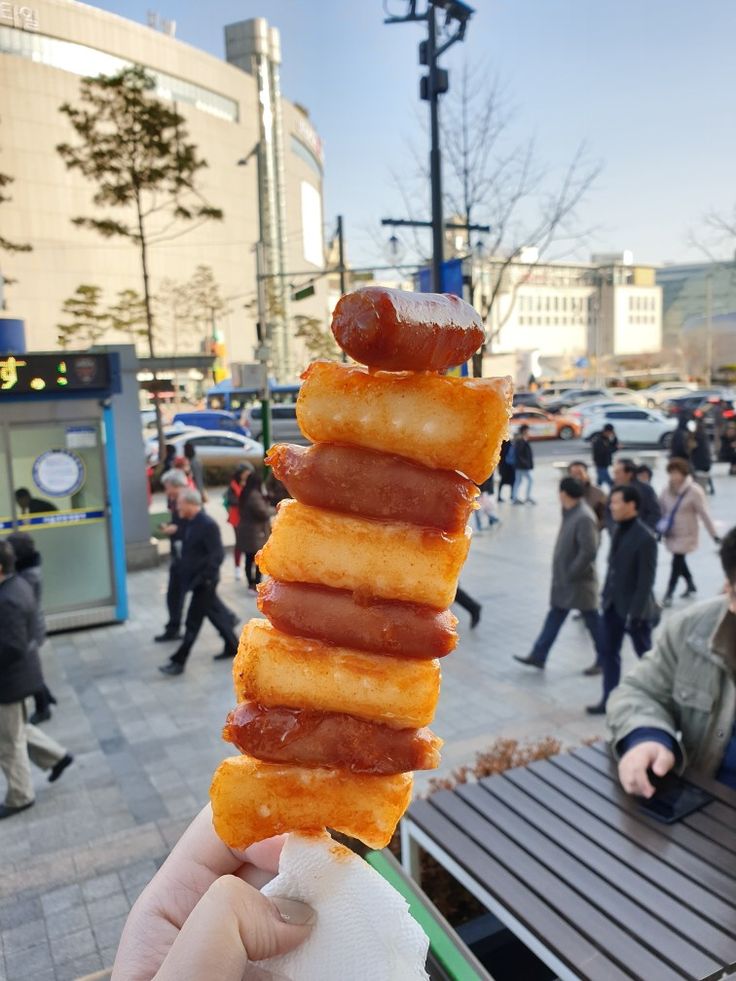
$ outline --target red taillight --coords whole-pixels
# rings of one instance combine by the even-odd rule
[[[728,409],[723,411],[723,418],[727,419],[731,419],[736,417],[736,410],[732,409]]]
[[[696,409],[693,413],[695,417],[701,418],[704,414],[702,410],[700,409]]]

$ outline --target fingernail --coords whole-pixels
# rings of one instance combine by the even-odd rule
[[[273,897],[272,901],[276,907],[282,920],[287,923],[293,925],[312,925],[316,920],[316,912],[308,905],[299,901],[280,897]]]

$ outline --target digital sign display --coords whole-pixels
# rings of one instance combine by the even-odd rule
[[[108,354],[30,354],[0,355],[0,398],[37,395],[42,396],[70,394],[78,395],[83,392],[97,393],[110,391],[112,387],[110,360]]]

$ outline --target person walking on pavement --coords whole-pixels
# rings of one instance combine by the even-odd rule
[[[256,587],[261,579],[260,571],[255,563],[255,556],[259,549],[265,545],[270,533],[270,521],[273,511],[265,499],[260,476],[252,468],[246,475],[238,503],[239,513],[239,522],[236,532],[236,546],[245,556],[245,572],[249,591],[256,593]]]
[[[678,417],[677,426],[672,435],[672,439],[670,445],[670,457],[687,460],[690,461],[691,453],[694,441],[692,433],[690,429],[690,419],[688,413],[683,413]]]
[[[657,542],[652,532],[639,518],[640,494],[637,487],[628,484],[614,487],[610,496],[610,508],[616,527],[609,553],[607,574],[601,598],[602,616],[602,643],[603,689],[601,702],[586,708],[590,715],[604,714],[609,696],[619,683],[621,668],[621,649],[626,631],[630,636],[638,658],[650,649],[652,628],[659,618],[659,609],[652,595],[657,565]]]
[[[619,446],[613,425],[608,423],[604,425],[603,430],[594,437],[591,444],[593,463],[596,469],[596,477],[598,486],[606,485],[610,488],[613,484],[609,469],[612,465],[614,453],[618,451]]]
[[[501,446],[499,468],[499,475],[498,502],[503,504],[504,500],[502,496],[503,487],[508,485],[510,489],[510,494],[513,495],[513,490],[515,479],[515,468],[513,462],[513,454],[508,455],[512,445],[509,440],[504,440]]]
[[[201,628],[204,618],[208,618],[223,639],[225,647],[221,653],[215,656],[215,660],[231,658],[236,654],[238,641],[233,629],[238,617],[219,599],[216,591],[224,552],[219,526],[202,508],[200,492],[186,487],[179,493],[178,504],[179,514],[185,521],[179,570],[183,589],[191,594],[182,643],[166,664],[159,666],[159,670],[166,675],[180,675],[184,671],[187,660]]]
[[[15,573],[15,556],[12,546],[6,541],[0,541],[0,676],[0,765],[7,782],[5,801],[0,807],[0,819],[8,818],[34,805],[35,797],[30,768],[30,761],[40,768],[49,771],[49,781],[54,783],[74,760],[65,749],[35,726],[27,722],[25,699],[39,690],[43,684],[36,640],[37,610],[32,588],[23,578]]]
[[[208,498],[205,488],[205,481],[204,468],[202,462],[196,455],[196,449],[194,443],[186,442],[184,448],[184,456],[189,461],[190,475],[195,487],[201,494],[203,502],[206,503]]]
[[[532,473],[534,467],[533,452],[529,440],[529,425],[523,424],[519,429],[518,433],[512,444],[515,473],[515,478],[512,493],[512,500],[515,505],[527,503],[532,505],[536,503],[531,496],[533,482]],[[522,481],[526,481],[526,500],[522,501],[519,496]]]
[[[39,652],[46,638],[46,625],[42,607],[42,590],[41,557],[30,534],[17,531],[7,536],[6,541],[12,546],[15,556],[15,572],[31,586],[36,606],[34,638]],[[57,701],[44,681],[41,688],[33,694],[35,709],[29,720],[30,724],[37,725],[51,719],[51,705],[56,705]]]
[[[709,495],[716,493],[711,475],[712,459],[710,440],[706,428],[704,419],[700,417],[696,422],[693,448],[691,454],[690,461],[697,482]]]
[[[178,511],[178,496],[188,485],[186,474],[181,469],[171,469],[162,475],[162,484],[166,495],[170,516],[169,522],[159,525],[159,531],[170,539],[170,561],[166,600],[168,615],[168,620],[162,633],[154,637],[155,642],[160,643],[181,639],[180,631],[186,594],[182,584],[180,572],[184,521]]]
[[[236,468],[230,480],[228,487],[223,496],[223,504],[227,511],[227,523],[231,525],[235,533],[235,545],[233,551],[233,555],[235,570],[234,575],[235,581],[240,581],[242,577],[241,563],[242,553],[237,544],[237,529],[240,523],[239,500],[248,471],[252,471],[252,466],[248,463],[243,463]]]
[[[458,585],[454,601],[469,613],[471,618],[470,627],[472,630],[477,626],[480,620],[482,611],[482,605],[474,599]]]
[[[605,493],[591,483],[588,470],[587,464],[582,461],[572,461],[568,467],[568,472],[571,477],[580,482],[583,487],[583,499],[594,514],[596,518],[599,531],[603,530],[605,526],[607,503],[607,499]]]
[[[637,466],[631,458],[619,458],[614,465],[613,474],[615,485],[619,487],[628,485],[636,488],[640,499],[639,512],[639,519],[653,532],[657,532],[657,524],[661,517],[661,508],[654,488],[650,484],[637,480]]]
[[[672,566],[667,590],[662,605],[670,608],[679,577],[685,578],[686,589],[681,598],[688,598],[696,593],[696,586],[685,557],[698,548],[699,522],[703,523],[715,543],[719,544],[720,540],[708,511],[704,491],[692,478],[688,461],[673,458],[667,464],[669,482],[659,498],[663,516],[660,520],[658,530],[668,551],[672,554]]]
[[[549,652],[570,611],[580,610],[595,647],[598,660],[601,660],[601,626],[597,607],[598,587],[596,560],[600,539],[596,516],[585,502],[583,485],[571,476],[562,478],[559,487],[559,496],[562,509],[562,519],[553,554],[550,606],[542,629],[528,656],[514,655],[514,659],[523,664],[544,669]]]

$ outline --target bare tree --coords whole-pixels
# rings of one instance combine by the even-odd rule
[[[542,160],[534,139],[517,141],[513,134],[514,110],[497,80],[488,81],[485,67],[466,64],[460,70],[442,107],[443,190],[445,218],[464,226],[462,255],[473,253],[470,224],[488,224],[492,230],[484,245],[490,269],[489,287],[472,298],[486,321],[502,291],[509,290],[512,294],[502,322],[510,316],[516,291],[532,273],[535,265],[556,253],[556,258],[569,253],[591,231],[579,227],[578,210],[601,171],[601,164],[590,160],[584,143],[579,146],[560,175]],[[413,152],[418,167],[415,181],[395,180],[409,216],[426,218],[426,200],[429,175],[420,155]],[[525,265],[525,274],[514,278],[507,274],[526,249],[533,249],[537,259]],[[426,258],[419,235],[414,237],[414,251],[421,259]],[[502,327],[500,322],[488,338],[490,344]]]

